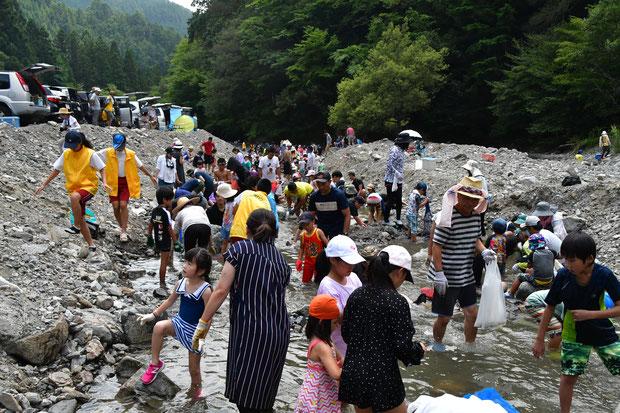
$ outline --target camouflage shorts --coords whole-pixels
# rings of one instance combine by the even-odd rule
[[[574,376],[583,374],[588,363],[592,348],[595,349],[606,367],[612,375],[620,375],[620,340],[609,345],[600,347],[595,347],[579,343],[563,341],[561,351],[561,369],[563,375]]]

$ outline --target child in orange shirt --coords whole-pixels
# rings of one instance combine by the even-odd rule
[[[316,258],[322,251],[324,247],[328,242],[327,238],[322,230],[316,227],[314,215],[310,212],[303,212],[299,218],[299,226],[301,231],[300,238],[300,247],[297,261],[296,262],[296,269],[301,272],[303,265],[302,280],[303,283],[309,283],[312,279],[315,273]]]

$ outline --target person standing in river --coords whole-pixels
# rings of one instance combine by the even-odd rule
[[[429,278],[433,279],[435,292],[432,302],[432,312],[438,316],[433,327],[434,351],[444,351],[443,339],[448,324],[452,317],[457,300],[465,317],[464,326],[465,342],[470,343],[475,342],[477,331],[474,325],[477,316],[476,291],[473,270],[473,262],[476,251],[481,253],[485,262],[495,259],[495,253],[485,247],[481,240],[480,218],[476,209],[480,207],[486,209],[486,205],[480,205],[486,195],[482,188],[482,180],[465,176],[458,184],[448,190],[443,199],[442,209],[437,220],[432,240],[432,257],[429,269]]]
[[[289,318],[285,301],[286,288],[290,280],[291,269],[275,245],[277,234],[274,217],[270,209],[258,209],[251,213],[247,221],[247,239],[233,244],[224,254],[225,262],[217,285],[207,305],[203,319],[208,324],[226,298],[230,293],[230,324],[225,395],[231,402],[236,404],[241,413],[264,413],[273,412],[273,407],[280,382],[290,338]]]
[[[113,207],[114,215],[120,228],[120,242],[128,242],[127,228],[128,222],[128,202],[130,198],[136,199],[140,198],[141,188],[138,170],[140,170],[149,177],[155,187],[157,187],[157,180],[145,167],[134,151],[130,150],[126,148],[127,138],[124,134],[116,133],[113,137],[112,147],[107,148],[96,153],[106,165],[105,169],[107,178],[111,188],[109,195],[110,202]]]

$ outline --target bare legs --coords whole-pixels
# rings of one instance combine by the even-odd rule
[[[88,246],[93,246],[93,241],[91,236],[90,231],[84,218],[84,214],[82,212],[82,208],[80,204],[81,196],[78,192],[73,192],[70,196],[71,209],[73,213],[74,219],[74,225],[79,228],[82,235]]]
[[[473,305],[462,309],[465,317],[464,324],[465,343],[474,343],[477,335],[477,328],[474,326],[477,315],[477,305]],[[451,318],[446,316],[438,316],[433,326],[433,333],[434,341],[438,343],[442,343],[446,330],[447,326]]]

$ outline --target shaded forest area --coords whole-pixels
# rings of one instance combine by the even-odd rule
[[[391,136],[401,128],[419,129],[428,139],[507,146],[555,148],[573,140],[596,136],[618,121],[620,89],[620,1],[614,0],[307,0],[291,1],[269,0],[196,0],[197,9],[188,26],[189,38],[181,41],[173,57],[166,83],[170,100],[197,108],[203,124],[216,134],[229,139],[244,137],[260,141],[288,138],[301,142],[319,141],[325,128],[338,133],[350,124],[366,139]]]
[[[149,22],[141,13],[128,14],[114,10],[102,0],[93,0],[87,9],[69,8],[58,0],[0,0],[0,12],[3,17],[0,21],[0,67],[9,70],[18,70],[32,63],[43,62],[56,65],[61,70],[51,75],[44,75],[43,81],[51,84],[72,85],[82,88],[94,86],[119,88],[126,91],[148,89],[159,85],[160,79],[168,72],[168,62],[182,36],[175,31]]]

